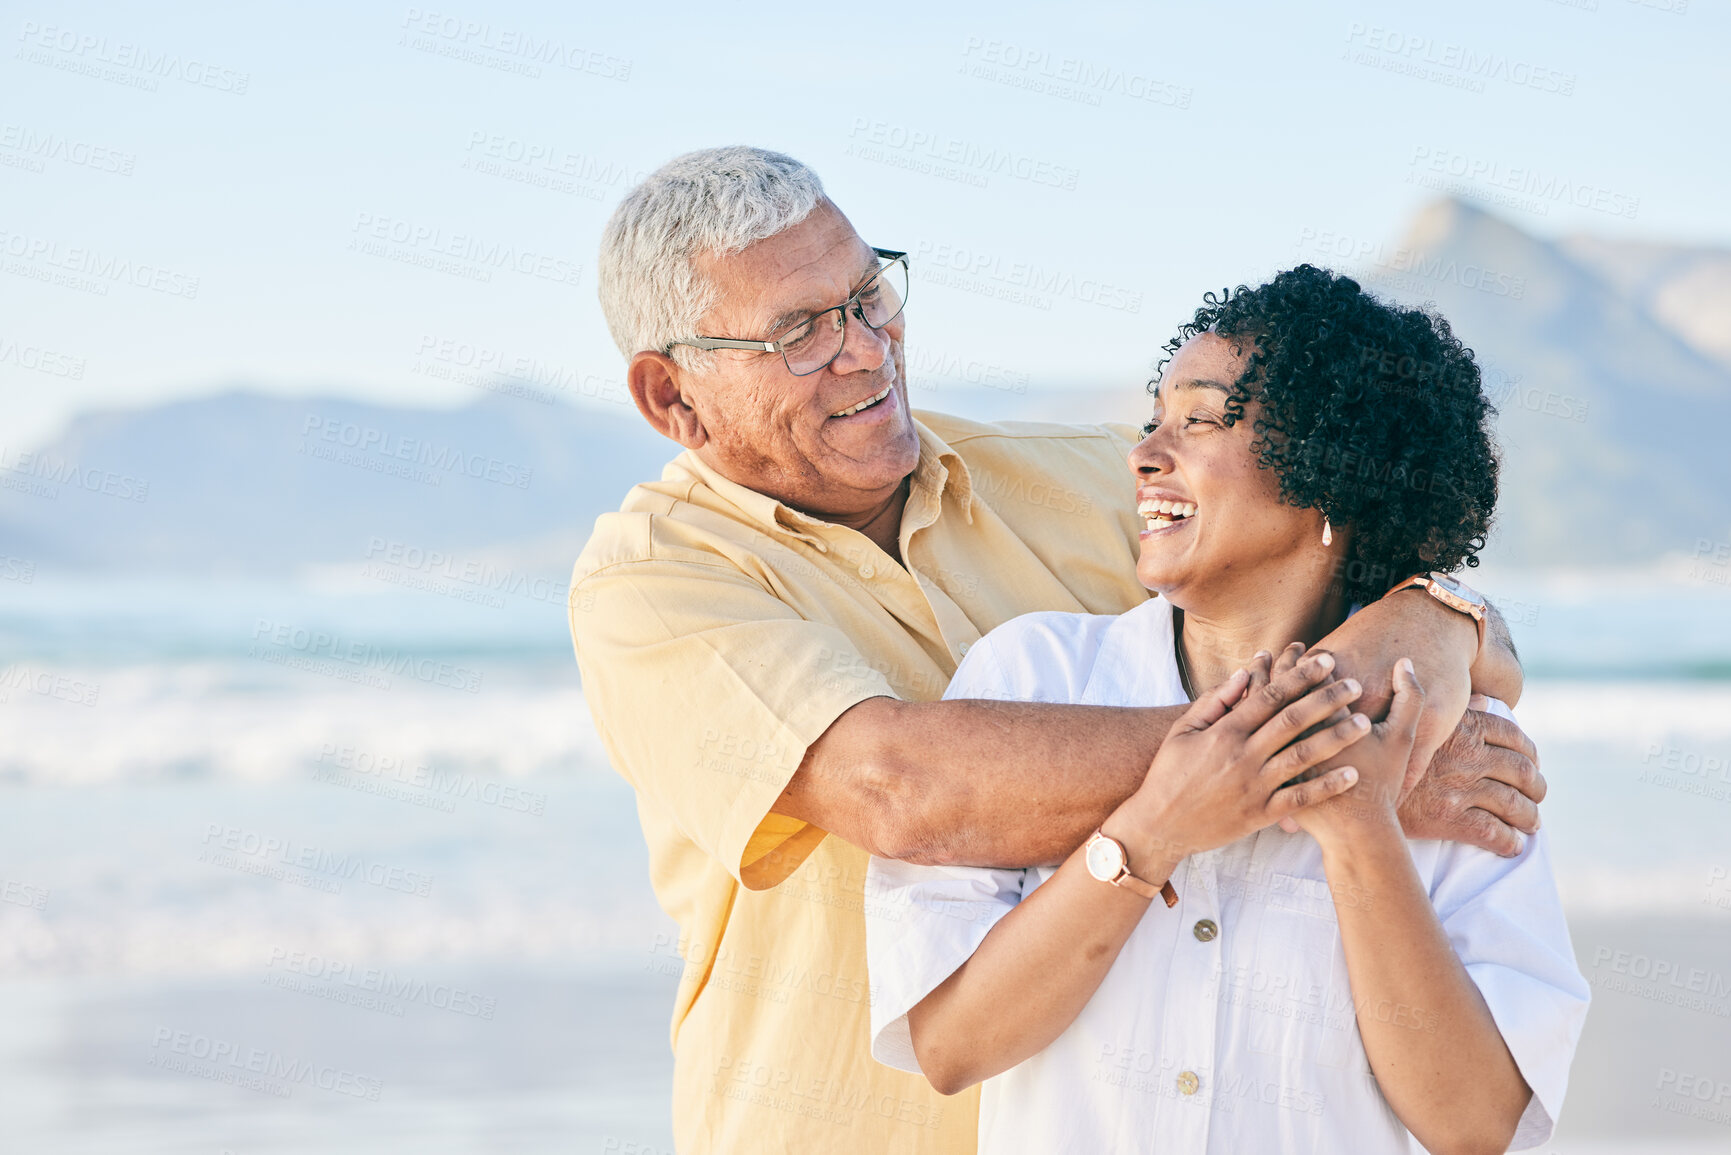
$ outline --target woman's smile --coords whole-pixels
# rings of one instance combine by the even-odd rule
[[[1142,495],[1137,508],[1139,513],[1147,522],[1139,537],[1145,539],[1149,537],[1175,531],[1188,524],[1196,516],[1198,509],[1196,503],[1174,497],[1168,494],[1159,492],[1149,492]]]

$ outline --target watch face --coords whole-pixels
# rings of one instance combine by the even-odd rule
[[[1427,576],[1444,590],[1458,598],[1482,607],[1485,603],[1485,599],[1474,590],[1451,576],[1440,572],[1433,572]]]
[[[1087,848],[1085,861],[1091,875],[1099,880],[1109,882],[1123,872],[1124,857],[1122,848],[1115,840],[1102,836],[1096,836]]]

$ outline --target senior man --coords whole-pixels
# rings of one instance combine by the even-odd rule
[[[681,1152],[972,1152],[977,1092],[948,1097],[869,1059],[865,917],[895,918],[863,891],[869,853],[942,864],[1017,865],[1061,861],[1139,784],[1178,710],[937,700],[969,646],[995,625],[1032,610],[1119,614],[1150,596],[1134,575],[1138,519],[1126,459],[1136,433],[1115,426],[989,425],[910,411],[903,354],[906,257],[865,243],[806,166],[778,153],[740,147],[688,153],[658,170],[627,195],[603,233],[599,294],[641,415],[686,450],[599,521],[574,570],[569,618],[586,697],[614,765],[635,787],[657,898],[679,926],[684,969],[673,1012],[674,1132]],[[1456,729],[1471,687],[1513,701],[1521,676],[1505,638],[1414,588],[1371,604],[1325,641],[1343,675],[1383,687],[1398,656],[1413,654],[1431,706],[1416,767],[1430,767],[1400,811],[1409,834],[1468,841],[1509,854],[1536,824],[1543,783],[1520,731],[1471,710]],[[1289,698],[1328,675],[1315,655],[1270,691]]]

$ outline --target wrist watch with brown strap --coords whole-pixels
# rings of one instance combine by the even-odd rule
[[[1440,603],[1457,612],[1471,617],[1476,624],[1479,638],[1479,653],[1483,652],[1485,642],[1487,601],[1481,594],[1450,576],[1440,572],[1410,576],[1393,587],[1384,596],[1415,586],[1422,588]]]
[[[1162,897],[1169,908],[1177,905],[1178,897],[1169,880],[1157,887],[1131,873],[1125,850],[1121,843],[1097,829],[1084,846],[1085,863],[1090,874],[1095,878],[1129,890],[1147,899]]]

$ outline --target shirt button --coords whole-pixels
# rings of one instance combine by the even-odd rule
[[[1199,1087],[1199,1078],[1193,1071],[1183,1071],[1177,1076],[1176,1085],[1181,1094],[1188,1096],[1195,1094]]]
[[[868,580],[874,577],[875,573],[875,567],[869,562],[860,566],[858,571],[861,577]]]
[[[972,642],[960,642],[957,647],[959,654],[965,656],[971,648]]]
[[[1194,937],[1201,942],[1210,942],[1218,935],[1218,925],[1211,919],[1202,919],[1195,923],[1193,930]]]

